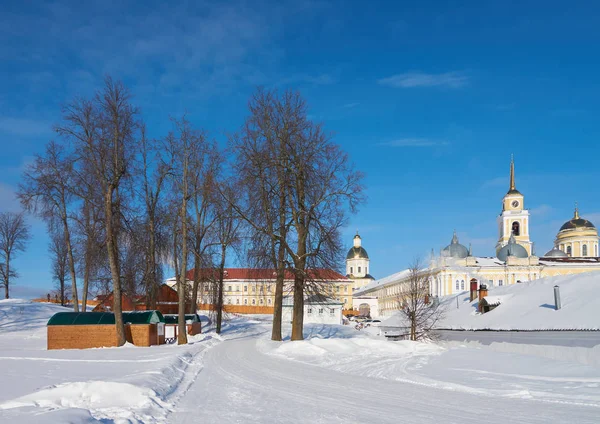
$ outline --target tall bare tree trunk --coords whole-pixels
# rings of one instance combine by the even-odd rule
[[[294,299],[293,306],[292,329],[291,340],[294,341],[299,340],[303,340],[303,328],[304,306],[304,278],[301,274],[296,274],[294,281]]]
[[[9,252],[6,256],[5,261],[6,275],[4,284],[5,286],[5,299],[9,299],[9,295],[10,273],[11,272],[10,267],[10,254]]]
[[[72,287],[72,296],[73,308],[74,312],[79,312],[79,308],[76,277],[75,264],[71,241],[70,233],[68,224],[66,216],[63,216],[63,223],[65,242],[67,249],[68,256],[69,260],[69,269],[71,277]],[[64,213],[66,214],[66,210]]]
[[[108,258],[110,267],[113,284],[113,312],[114,312],[118,346],[123,346],[126,342],[126,337],[122,313],[122,293],[119,262],[117,246],[115,240],[116,235],[114,230],[113,209],[113,196],[114,188],[109,185],[105,198],[106,232],[106,242]]]
[[[271,340],[276,341],[282,341],[282,325],[283,297],[285,273],[285,248],[281,242],[278,247],[277,265],[276,274],[275,296],[274,301],[273,319]]]
[[[185,320],[185,305],[187,286],[187,257],[188,253],[187,248],[187,187],[185,189],[180,212],[181,226],[181,268],[179,273],[178,288],[178,344],[187,344],[187,334]],[[185,168],[184,172],[187,172],[187,164]]]
[[[194,256],[194,270],[193,283],[192,296],[190,308],[190,313],[196,313],[198,301],[198,292],[200,281],[200,277],[201,263],[199,254],[195,253]],[[199,250],[199,243],[196,244],[196,252],[200,251]]]
[[[221,333],[223,310],[224,305],[223,304],[224,268],[225,268],[226,254],[227,247],[224,243],[221,246],[221,259],[219,267],[219,277],[217,291],[217,311],[216,333],[219,334]]]

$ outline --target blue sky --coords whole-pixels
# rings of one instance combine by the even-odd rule
[[[256,86],[299,89],[309,101],[311,117],[324,122],[366,176],[368,201],[352,219],[346,231],[348,248],[357,228],[371,257],[371,272],[378,278],[400,270],[415,257],[447,245],[455,228],[463,244],[472,243],[476,255],[493,255],[497,234],[496,221],[507,186],[510,154],[515,154],[517,185],[531,211],[531,233],[539,254],[549,250],[560,225],[570,217],[576,200],[583,216],[600,225],[599,171],[600,54],[600,6],[595,2],[510,1],[474,2],[430,1],[378,2],[327,1],[157,2],[60,2],[40,4],[4,1],[0,18],[0,210],[15,210],[14,190],[24,165],[53,137],[52,124],[60,118],[60,105],[78,95],[87,96],[100,86],[105,73],[125,81],[131,89],[153,136],[161,136],[169,127],[168,116],[188,112],[190,119],[224,144],[227,134],[238,129],[246,114],[247,99]],[[14,295],[44,294],[51,286],[44,225],[31,218],[35,237],[16,263],[21,274]]]

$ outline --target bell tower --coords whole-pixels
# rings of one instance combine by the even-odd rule
[[[524,208],[524,196],[516,188],[514,159],[511,155],[510,172],[510,180],[509,189],[502,202],[502,211],[498,218],[499,238],[496,247],[496,253],[507,244],[512,234],[517,243],[523,246],[531,256],[532,252],[532,242],[530,241],[529,226],[529,211]]]

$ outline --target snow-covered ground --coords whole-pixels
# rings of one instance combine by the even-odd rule
[[[97,420],[108,419],[118,422],[161,422],[171,412],[173,405],[193,380],[202,367],[202,355],[205,349],[218,341],[214,336],[199,335],[194,337],[193,343],[183,347],[169,346],[142,348],[129,345],[124,347],[81,350],[46,350],[46,322],[56,312],[68,310],[60,306],[19,300],[1,300],[0,305],[0,371],[2,375],[0,387],[0,422],[49,422],[93,422]]]
[[[61,307],[18,301],[0,301],[0,423],[110,422],[121,423],[282,423],[402,422],[421,423],[506,423],[562,422],[597,423],[600,416],[600,367],[562,355],[558,360],[545,357],[534,346],[520,345],[521,351],[502,350],[474,343],[438,343],[390,342],[349,326],[327,325],[308,325],[305,332],[306,341],[289,342],[289,327],[284,327],[287,337],[283,343],[270,341],[269,317],[235,317],[228,322],[221,338],[209,332],[186,346],[133,347],[81,350],[46,351],[46,319]],[[600,352],[589,348],[587,354],[597,357]]]
[[[497,299],[502,303],[489,313],[481,314],[476,313],[477,301],[469,302],[468,292],[444,298],[441,303],[445,310],[445,316],[439,324],[440,328],[457,329],[527,330],[600,330],[600,272],[591,272],[582,274],[546,278],[513,285],[489,288],[488,298],[492,300]],[[562,307],[559,311],[554,308],[554,285],[559,285]]]

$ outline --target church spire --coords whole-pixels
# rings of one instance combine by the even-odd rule
[[[515,182],[514,167],[514,157],[511,153],[510,177],[510,189],[511,191],[516,190]]]
[[[575,202],[575,206],[574,217],[573,219],[579,219],[578,204],[579,203]]]

